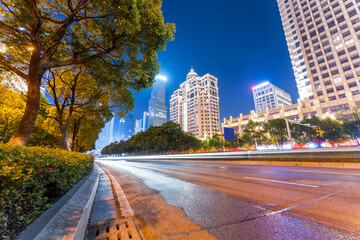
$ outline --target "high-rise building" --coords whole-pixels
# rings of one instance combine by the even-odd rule
[[[266,108],[272,109],[279,108],[281,104],[287,105],[291,105],[292,103],[290,94],[286,93],[285,91],[274,85],[268,82],[265,82],[252,88],[255,107],[255,111],[258,113],[266,110]]]
[[[120,137],[119,141],[122,140],[126,141],[127,140],[131,138],[134,134],[134,130],[135,128],[134,123],[135,125],[134,119],[134,115],[130,113],[125,117],[120,119],[120,130],[119,128],[120,133]]]
[[[224,119],[223,127],[231,127],[241,134],[250,120],[258,122],[266,122],[273,119],[284,118],[293,121],[298,121],[315,116],[322,118],[329,116],[336,117],[336,113],[341,111],[343,116],[352,117],[352,108],[360,105],[360,29],[360,2],[356,0],[349,0],[345,1],[335,0],[277,0],[296,82],[300,98],[297,103],[289,106],[282,105],[275,109],[270,109],[257,113],[253,111],[247,115],[240,114],[237,118]]]
[[[106,146],[113,142],[113,133],[114,119],[116,118],[112,118],[111,121],[107,122],[102,130],[99,135],[99,137],[95,143],[95,146],[97,150],[101,150]]]
[[[292,64],[301,101],[308,97],[311,101],[311,104],[316,107],[317,115],[320,116],[327,112],[335,113],[337,109],[350,109],[357,104],[360,104],[360,47],[359,43],[360,35],[360,16],[359,12],[360,2],[356,0],[341,1],[339,0],[315,0],[311,1],[287,0],[277,0]]]
[[[148,126],[148,112],[144,111],[143,114],[142,131],[146,131]]]
[[[170,102],[170,120],[180,124],[183,130],[191,133],[198,138],[203,139],[211,137],[215,134],[220,133],[220,119],[219,106],[218,83],[218,79],[208,73],[202,77],[198,76],[192,68],[186,77],[186,81],[181,84],[179,89],[172,94]]]
[[[165,90],[166,78],[161,76],[157,76],[152,88],[151,97],[149,101],[148,116],[148,126],[159,126],[167,122],[167,108],[165,104]]]
[[[135,123],[135,127],[134,134],[136,134],[143,131],[143,119],[136,119]]]

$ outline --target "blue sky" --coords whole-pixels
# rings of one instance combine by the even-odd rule
[[[225,0],[221,1],[209,0],[184,0],[180,1],[166,0],[163,4],[163,12],[166,22],[176,23],[175,41],[168,43],[166,51],[158,53],[161,66],[160,73],[168,78],[166,89],[166,102],[168,107],[171,95],[185,79],[192,65],[199,76],[209,73],[218,78],[219,84],[220,108],[221,122],[224,117],[228,118],[232,116],[236,117],[241,113],[248,114],[254,107],[251,87],[268,80],[291,94],[293,102],[297,101],[298,95],[278,8],[276,0],[253,0],[249,1],[237,0]],[[136,106],[134,110],[135,119],[142,118],[142,112],[147,110],[151,91],[151,87],[134,94]]]

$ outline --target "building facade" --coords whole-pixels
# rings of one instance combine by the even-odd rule
[[[274,85],[268,82],[265,82],[252,88],[255,108],[255,112],[261,112],[266,110],[266,108],[272,109],[279,108],[281,104],[287,105],[291,105],[292,103],[290,94],[286,93],[285,91]]]
[[[257,113],[253,112],[246,116],[241,115],[236,118],[224,119],[223,127],[232,127],[240,133],[250,119],[261,122],[270,120],[279,117],[287,118],[291,120],[298,121],[306,117],[317,116],[321,118],[339,113],[343,115],[351,116],[352,108],[360,105],[360,11],[360,2],[356,0],[341,1],[337,0],[277,0],[296,82],[300,98],[297,104],[290,105]]]
[[[307,98],[318,108],[318,115],[321,115],[323,110],[346,104],[351,108],[360,100],[360,46],[359,42],[360,36],[360,16],[359,11],[360,5],[359,1],[351,0],[345,1],[341,0],[315,0],[311,1],[289,0],[278,0],[278,4],[288,47],[297,85],[301,101]]]
[[[101,150],[106,146],[113,142],[113,134],[114,124],[115,118],[113,118],[108,122],[106,123],[104,128],[102,130],[99,135],[99,137],[95,143],[95,146],[97,150]]]
[[[134,134],[136,134],[143,131],[143,119],[136,119],[135,122],[135,127]]]
[[[170,120],[180,124],[183,130],[187,132],[190,132],[199,139],[205,139],[214,135],[220,132],[220,117],[219,106],[218,83],[218,79],[208,73],[202,77],[198,76],[192,68],[186,77],[186,81],[181,84],[179,89],[172,94],[170,102]]]
[[[166,80],[162,78],[157,77],[154,84],[152,88],[151,97],[149,101],[148,114],[148,123],[147,127],[151,126],[151,125],[155,126],[159,126],[167,122],[167,108],[165,104],[165,88]]]

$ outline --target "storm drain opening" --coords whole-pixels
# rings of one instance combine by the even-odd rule
[[[132,218],[130,219],[114,220],[103,222],[90,226],[87,239],[90,240],[142,240],[143,238],[139,232],[134,219]]]

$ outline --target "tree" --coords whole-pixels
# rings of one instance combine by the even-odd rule
[[[259,122],[255,122],[251,120],[250,119],[246,127],[243,132],[243,134],[244,135],[240,136],[240,141],[244,143],[246,145],[255,146],[255,147],[259,144],[264,143],[268,141],[268,138],[266,137],[264,129],[261,123]]]
[[[82,67],[83,68],[67,69],[62,69],[58,71],[50,71],[51,74],[45,78],[48,88],[48,90],[53,99],[51,106],[53,106],[52,114],[47,116],[52,118],[58,123],[62,138],[62,148],[67,150],[68,135],[70,124],[75,117],[79,120],[75,122],[75,129],[81,127],[77,125],[82,123],[81,119],[88,117],[92,115],[108,116],[108,121],[112,116],[111,111],[116,107],[121,110],[117,114],[124,114],[128,109],[133,107],[134,103],[131,93],[126,90],[116,91],[119,89],[115,89],[110,95],[108,88],[99,87],[96,80],[91,76],[86,68]]]
[[[10,134],[14,134],[13,133],[18,125],[25,108],[25,101],[24,96],[12,90],[8,87],[0,84],[0,141],[7,142],[10,138]]]
[[[330,118],[331,117],[326,117],[325,119],[321,120],[319,124],[319,128],[323,131],[322,136],[324,139],[328,141],[341,140],[343,137],[341,126],[341,122],[338,121]]]
[[[87,151],[95,149],[95,143],[98,138],[99,134],[104,126],[106,122],[110,120],[109,116],[104,116],[104,113],[100,114],[92,114],[87,116],[85,115],[78,117],[73,118],[70,127],[70,136],[71,134],[70,142],[71,150],[81,152]]]
[[[270,120],[265,124],[264,129],[266,133],[267,131],[270,135],[272,139],[271,139],[273,143],[274,144],[278,147],[280,146],[278,145],[283,145],[285,138],[286,140],[287,132],[286,123],[285,119],[281,118],[278,119]]]
[[[123,89],[131,88],[137,91],[143,88],[150,87],[159,68],[157,60],[157,50],[164,50],[166,41],[173,39],[174,24],[164,24],[160,0],[106,0],[102,1],[86,0],[45,0],[41,1],[33,0],[3,0],[0,4],[0,29],[2,33],[2,42],[8,46],[6,54],[0,53],[0,68],[8,70],[18,75],[26,81],[28,86],[28,91],[25,112],[16,131],[12,137],[9,143],[25,145],[29,138],[36,120],[38,113],[40,97],[40,88],[44,74],[50,69],[68,66],[85,64],[91,67],[93,76],[98,80],[100,84],[114,89],[118,88]]]
[[[319,126],[321,121],[318,117],[314,116],[310,117],[312,118],[307,118],[303,119],[300,123],[308,126],[306,126],[295,124],[290,124],[290,125],[292,132],[292,136],[295,140],[297,142],[318,142],[323,141],[322,135],[323,133]]]
[[[102,150],[102,154],[115,154],[128,153],[151,152],[176,151],[181,151],[193,149],[194,150],[200,149],[202,145],[201,141],[189,133],[183,131],[180,125],[170,121],[160,126],[150,126],[148,130],[144,132],[141,132],[135,135],[130,139],[125,142],[123,141],[115,144],[111,144],[107,146]]]
[[[360,120],[359,119],[352,121],[343,123],[342,126],[342,133],[347,135],[352,139],[360,138]]]

